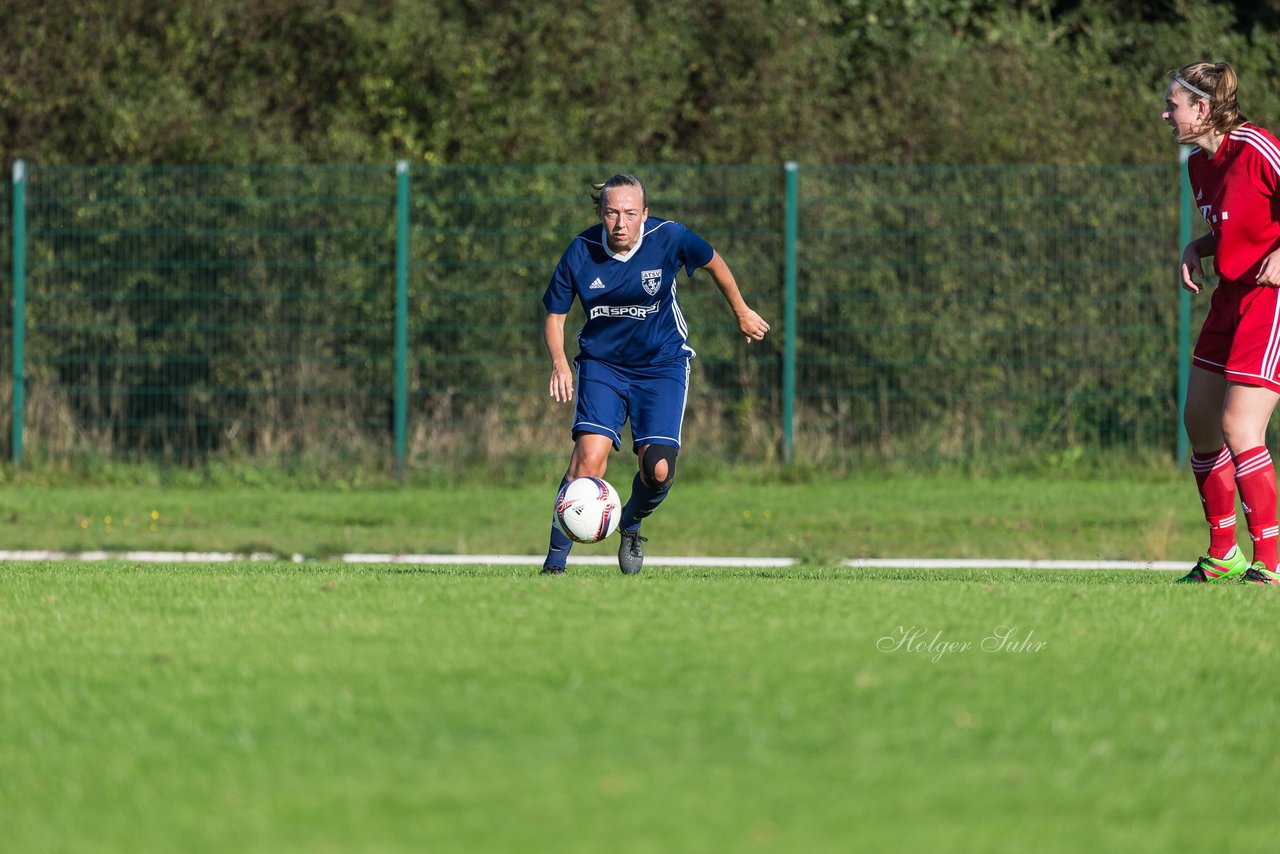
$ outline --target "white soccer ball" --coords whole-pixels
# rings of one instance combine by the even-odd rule
[[[622,505],[616,490],[604,479],[592,477],[581,477],[568,482],[557,495],[554,511],[554,518],[561,531],[572,540],[581,543],[595,543],[611,535],[617,528],[621,517]]]

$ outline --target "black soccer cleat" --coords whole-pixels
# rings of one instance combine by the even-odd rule
[[[621,573],[631,575],[640,573],[643,567],[644,553],[643,543],[648,539],[640,535],[638,530],[632,532],[624,531],[619,532],[621,541],[618,554],[619,566]]]
[[[1266,569],[1265,564],[1261,562],[1255,562],[1244,573],[1240,578],[1240,583],[1248,583],[1275,586],[1280,586],[1280,573]]]
[[[542,575],[561,575],[565,573],[565,567],[556,565],[544,565],[540,573]]]

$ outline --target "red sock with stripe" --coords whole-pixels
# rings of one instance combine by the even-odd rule
[[[1262,561],[1267,569],[1274,571],[1277,567],[1278,547],[1277,536],[1280,532],[1280,525],[1277,521],[1277,486],[1275,470],[1269,452],[1264,445],[1241,452],[1235,458],[1236,480],[1254,550],[1254,561]]]
[[[1235,464],[1225,444],[1219,451],[1206,454],[1191,454],[1191,464],[1210,534],[1209,556],[1220,559],[1225,557],[1237,543],[1236,536],[1236,471]]]

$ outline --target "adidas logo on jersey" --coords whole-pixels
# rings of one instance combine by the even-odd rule
[[[590,285],[588,289],[605,289],[605,285],[600,278],[597,277]]]

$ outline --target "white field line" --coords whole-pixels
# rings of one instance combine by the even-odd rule
[[[1151,570],[1172,571],[1189,569],[1190,563],[1186,561],[1177,562],[1169,561],[1065,560],[969,559],[930,558],[926,559],[854,559],[841,561],[839,565],[854,568],[955,569],[982,569],[1001,568],[1079,570]]]
[[[502,565],[541,566],[542,555],[475,555],[352,553],[332,558],[309,559],[299,554],[285,556],[268,553],[130,551],[122,552],[93,551],[73,552],[37,550],[0,551],[0,562],[79,561],[119,561],[141,563],[221,563],[237,561],[333,561],[350,564],[447,565]],[[902,559],[852,559],[841,561],[840,566],[856,569],[889,568],[912,569],[1002,569],[1113,570],[1186,570],[1188,562],[1093,560],[1055,560],[906,558]],[[655,556],[646,557],[646,566],[751,568],[756,567],[791,567],[799,563],[795,558],[769,557]],[[611,556],[582,556],[570,558],[570,565],[616,565],[616,558]]]
[[[20,550],[16,551],[0,551],[0,562],[67,561],[114,561],[160,563],[220,563],[240,561],[274,561],[282,558],[274,554],[264,553],[191,552],[135,551],[116,552],[98,551],[71,552],[39,550]]]
[[[459,555],[437,554],[355,554],[344,554],[338,559],[344,563],[365,564],[475,565],[480,564],[541,566],[545,557],[541,555]],[[762,557],[650,556],[645,558],[645,566],[716,567],[785,567],[794,565],[798,562],[794,558],[776,557]],[[582,556],[569,558],[569,565],[607,565],[616,566],[618,558],[610,556]]]

